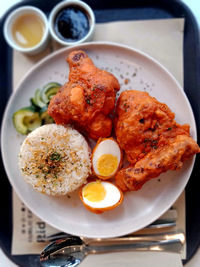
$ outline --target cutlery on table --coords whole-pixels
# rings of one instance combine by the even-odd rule
[[[185,234],[181,231],[172,231],[174,232],[169,232],[157,234],[139,235],[114,238],[100,239],[101,238],[93,239],[82,238],[75,236],[71,236],[61,239],[54,241],[47,246],[42,252],[40,256],[40,261],[43,266],[57,266],[74,267],[79,265],[82,261],[88,254],[105,253],[111,252],[130,251],[162,251],[180,253],[183,247],[185,240]]]

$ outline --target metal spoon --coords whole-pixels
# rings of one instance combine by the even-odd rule
[[[181,252],[183,245],[185,241],[185,234],[181,231],[176,231],[174,232],[148,235],[120,237],[121,238],[99,239],[85,239],[85,243],[81,238],[74,236],[69,237],[55,241],[49,244],[42,252],[40,256],[40,261],[42,266],[49,267],[74,267],[79,265],[85,257],[89,254],[103,253],[125,251],[129,250],[144,251],[163,251],[179,253]]]

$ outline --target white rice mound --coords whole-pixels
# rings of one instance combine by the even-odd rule
[[[53,124],[47,124],[36,129],[27,136],[21,147],[19,155],[19,167],[23,177],[27,183],[28,183],[35,189],[40,192],[50,195],[64,195],[75,190],[86,182],[87,178],[91,172],[90,149],[84,137],[76,130],[69,126],[65,126]]]

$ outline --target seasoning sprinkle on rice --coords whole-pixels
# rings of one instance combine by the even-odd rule
[[[19,155],[19,167],[26,182],[32,185],[34,189],[49,195],[63,195],[75,190],[83,184],[84,184],[91,171],[90,152],[89,146],[83,136],[77,131],[69,126],[65,126],[53,124],[48,124],[38,128],[29,134],[22,144]]]

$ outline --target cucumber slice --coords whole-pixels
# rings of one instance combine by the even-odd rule
[[[61,86],[61,84],[54,82],[50,82],[52,83],[49,83],[43,87],[43,89],[41,91],[41,96],[40,94],[41,99],[44,103],[48,104],[51,98],[57,93]]]
[[[27,134],[42,125],[42,121],[37,111],[36,113],[33,107],[26,107],[16,111],[13,115],[13,122],[14,126],[18,132],[25,135],[26,134]]]
[[[41,115],[42,123],[45,124],[50,124],[54,123],[54,119],[46,112],[45,112]]]
[[[47,111],[48,107],[49,106],[44,106],[46,107],[41,108],[39,112],[39,113],[41,117],[42,113]]]
[[[41,109],[37,104],[34,97],[32,98],[30,98],[31,107],[33,107],[35,111],[40,111]]]
[[[35,98],[31,98],[30,101],[31,105],[35,106],[36,108],[37,106],[37,105],[35,101]]]
[[[32,101],[35,105],[41,108],[45,107],[46,105],[47,104],[43,102],[40,96],[41,94],[40,88],[39,90],[38,88],[35,92],[35,95],[33,100]]]
[[[39,113],[42,120],[42,124],[50,124],[54,123],[54,119],[47,113],[47,108],[45,108],[47,107],[43,108],[39,111],[41,112]]]

